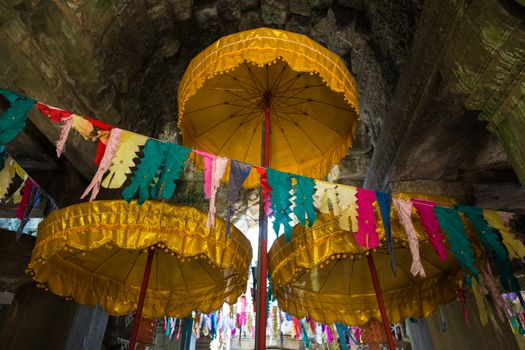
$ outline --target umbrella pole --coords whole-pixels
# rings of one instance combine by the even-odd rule
[[[135,349],[136,341],[140,324],[142,313],[146,292],[151,270],[153,258],[155,253],[155,247],[151,247],[148,250],[148,255],[143,278],[138,302],[137,309],[134,319],[133,326],[128,349],[133,350]]]
[[[259,241],[258,264],[257,296],[256,329],[255,350],[266,350],[266,326],[267,320],[266,309],[267,287],[267,218],[264,212],[264,202],[262,194],[262,190],[260,190],[259,223]],[[262,152],[262,167],[269,167],[270,129],[271,125],[270,121],[271,115],[271,93],[267,91],[264,95],[265,106],[264,107],[264,121],[262,131],[263,135]]]
[[[374,261],[371,252],[367,257],[368,264],[378,304],[383,323],[385,334],[386,335],[389,347],[390,350],[396,350],[395,346],[390,328],[390,323],[385,308],[381,287],[380,286]]]

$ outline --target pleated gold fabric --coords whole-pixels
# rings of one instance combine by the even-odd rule
[[[178,97],[179,111],[179,124],[183,137],[183,145],[252,164],[261,164],[261,157],[263,109],[266,101],[271,101],[270,167],[278,170],[316,178],[321,178],[327,174],[332,164],[338,163],[347,152],[352,142],[358,117],[356,83],[343,62],[337,55],[303,35],[269,28],[260,28],[230,35],[222,38],[204,50],[191,61],[179,85]],[[252,187],[258,184],[258,176],[254,170],[245,182],[245,186]]]
[[[372,318],[380,320],[381,318],[367,262],[366,255],[372,253],[376,265],[387,313],[391,322],[397,322],[407,317],[424,317],[430,315],[439,304],[448,302],[456,298],[456,282],[463,276],[454,258],[450,252],[445,263],[440,261],[419,225],[415,225],[420,243],[421,260],[427,274],[427,278],[415,277],[410,273],[412,258],[405,233],[396,218],[392,218],[392,227],[397,265],[397,277],[391,270],[390,261],[386,247],[386,239],[382,224],[378,226],[381,245],[372,252],[367,251],[356,244],[352,233],[340,229],[337,218],[330,215],[320,214],[312,229],[299,226],[295,226],[292,240],[288,244],[282,236],[275,242],[269,253],[269,270],[271,275],[273,289],[281,308],[285,311],[298,317],[309,315],[317,321],[329,324],[338,321],[357,326],[365,324]]]
[[[35,280],[56,294],[66,297],[71,297],[81,304],[100,305],[111,315],[125,315],[135,310],[146,264],[147,249],[156,249],[146,295],[143,312],[146,317],[153,318],[167,315],[180,317],[188,315],[193,310],[211,312],[221,307],[224,302],[234,303],[239,295],[245,291],[252,254],[250,243],[238,229],[232,228],[230,238],[226,237],[224,221],[217,219],[214,229],[206,227],[207,214],[190,207],[150,201],[141,205],[117,201],[97,201],[75,205],[53,212],[39,225],[37,242],[28,269]]]

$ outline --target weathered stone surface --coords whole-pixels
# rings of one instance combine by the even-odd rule
[[[192,12],[193,0],[168,0],[168,1],[172,8],[173,14],[175,19],[179,21],[183,21],[187,20],[191,18]]]
[[[270,26],[274,26],[281,27],[285,24],[287,16],[287,3],[283,1],[273,0],[261,0],[261,16],[265,25]]]
[[[259,11],[250,11],[243,13],[240,19],[239,28],[240,31],[245,30],[261,27],[264,25],[260,14]]]
[[[295,1],[290,1],[289,4],[289,9],[290,13],[304,16],[309,17],[311,14],[312,9],[314,1],[310,0],[297,0]]]
[[[221,17],[228,21],[233,21],[239,19],[241,15],[241,5],[239,0],[217,0],[217,6],[218,10]]]

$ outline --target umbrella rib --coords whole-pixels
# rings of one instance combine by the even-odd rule
[[[294,124],[298,129],[302,131],[302,132],[310,141],[318,150],[321,155],[324,155],[324,153],[314,140],[312,139],[300,125],[299,123],[295,124]]]
[[[271,91],[273,92],[276,87],[278,87],[286,69],[286,65],[283,65],[283,67],[278,77],[274,82],[270,90]]]
[[[337,264],[338,263],[334,263],[332,267],[328,273],[328,276],[327,276],[319,289],[319,291],[320,293],[322,289],[326,283],[336,266]]]
[[[442,268],[431,261],[423,255],[420,255],[421,258],[426,261],[431,265],[438,269],[439,271],[444,272],[446,271],[443,269]]]
[[[284,91],[281,93],[280,89],[279,88],[276,92],[277,95],[282,94],[285,94],[294,84],[304,73],[302,72],[300,73],[299,73],[294,77],[287,81],[288,82],[283,83],[281,87]]]
[[[204,266],[200,260],[201,259],[197,259],[197,261],[203,270],[209,273],[209,272]],[[212,279],[214,284],[217,285],[217,284],[216,280],[212,277],[210,278]]]
[[[139,250],[139,251],[136,258],[135,259],[133,263],[132,265],[131,263],[131,267],[129,271],[124,280],[124,284],[126,284],[129,277],[130,276],[133,269],[136,263],[140,256],[141,252],[141,250]]]
[[[94,273],[101,267],[105,264],[118,253],[121,249],[119,248],[120,249],[116,249],[116,251],[107,258],[93,270],[90,271],[90,273]]]
[[[249,73],[251,78],[254,83],[257,90],[262,96],[262,94],[264,91],[264,84],[259,82],[255,75],[249,66],[245,63],[244,65],[247,69]],[[260,90],[259,88],[260,86]]]
[[[274,110],[274,114],[276,117],[275,121],[276,121],[285,140],[296,163],[299,164],[299,162],[294,153],[291,145],[285,133],[281,123],[279,119],[280,119],[279,115]]]
[[[345,137],[342,135],[336,130],[332,128],[318,119],[306,113],[293,105],[291,105],[283,101],[279,101],[281,102],[277,102],[276,101],[277,105],[283,104],[287,106],[285,107],[290,107],[296,110],[297,111],[296,113],[292,112],[283,112],[290,115],[299,115],[308,117],[313,120],[316,121],[323,126],[339,135],[342,139],[343,138]],[[298,122],[294,119],[294,121]]]
[[[156,253],[155,255],[156,263],[156,288],[157,292],[159,289],[158,285],[159,279],[159,260],[158,262],[159,256],[161,254]]]
[[[397,267],[399,267],[402,272],[407,276],[413,285],[417,285],[416,284],[412,276],[410,276],[410,274],[406,272],[404,268],[400,265],[397,265]]]
[[[243,89],[246,91],[255,95],[261,95],[261,91],[258,90],[257,87],[255,87],[245,82],[238,79],[239,78],[234,77],[228,73],[223,73],[230,78]]]
[[[220,153],[224,147],[229,141],[237,131],[243,124],[243,123],[247,121],[248,116],[246,116],[236,127],[232,132],[230,135],[221,146],[218,150],[217,153]]]
[[[187,286],[185,278],[184,279],[184,274],[182,269],[181,264],[179,259],[176,259],[179,266],[179,269],[181,273],[181,277],[182,279],[186,290],[189,291],[188,286]]]
[[[354,267],[355,260],[353,259],[351,259],[351,268],[349,280],[349,285],[348,294],[351,295],[352,279]]]
[[[224,119],[212,126],[207,129],[199,134],[194,137],[197,138],[198,138],[212,130],[220,125],[234,117],[237,117],[239,113],[247,109],[250,106],[246,106],[241,109],[228,117]],[[256,108],[251,108],[254,109]]]
[[[333,103],[324,102],[320,100],[314,100],[316,99],[297,97],[293,96],[287,98],[294,99],[306,102],[312,102],[330,106],[341,109],[345,111],[352,111],[354,110],[350,108],[346,108]]]
[[[287,92],[291,92],[297,90],[305,89],[309,88],[322,87],[328,87],[324,84],[318,84],[314,85],[308,86],[293,88],[289,88]],[[288,97],[285,95],[281,95],[279,96]],[[295,96],[295,94],[291,96]]]
[[[189,111],[185,113],[186,116],[190,114],[201,112],[208,109],[217,107],[223,105],[232,105],[234,106],[245,107],[241,105],[236,105],[231,102],[239,102],[244,101],[247,99],[240,98],[235,100],[225,102],[221,102],[207,106],[199,108],[195,110]],[[252,105],[250,104],[246,105],[248,106]]]
[[[270,91],[269,76],[269,64],[267,64],[265,65],[266,69],[266,91]]]

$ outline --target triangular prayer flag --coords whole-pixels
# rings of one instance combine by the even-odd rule
[[[230,172],[228,189],[227,202],[226,232],[229,237],[230,231],[231,217],[233,214],[233,207],[236,201],[241,187],[244,182],[248,176],[252,168],[251,164],[230,160]]]
[[[218,156],[203,151],[197,150],[193,150],[193,152],[203,157],[204,163],[204,189],[205,199],[209,199],[211,195],[211,188],[213,168],[213,162]]]
[[[111,166],[109,168],[108,174],[101,183],[101,187],[114,189],[122,187],[127,178],[127,174],[131,174],[131,168],[135,166],[134,158],[138,158],[138,153],[148,140],[148,137],[135,133],[124,130],[121,130],[120,143],[118,149],[113,158]]]
[[[445,261],[447,253],[446,254],[446,249],[443,243],[445,237],[441,234],[440,227],[433,209],[436,203],[428,201],[412,198],[412,202],[420,218],[421,223],[428,235],[430,243],[436,252],[438,256],[441,261]]]
[[[281,172],[267,167],[267,173],[268,183],[271,188],[271,201],[272,215],[274,219],[273,226],[275,233],[279,235],[281,224],[284,228],[284,233],[287,242],[291,240],[291,235],[293,227],[290,225],[291,217],[290,219],[291,209],[291,195],[292,185],[291,174]]]
[[[436,206],[434,206],[434,211],[440,226],[446,234],[452,250],[454,253],[461,267],[470,271],[474,277],[478,278],[478,270],[474,264],[475,261],[473,252],[471,248],[470,243],[466,236],[463,223],[457,211],[453,209]],[[465,278],[466,283],[470,285],[470,278]]]
[[[391,229],[390,218],[390,213],[392,202],[392,198],[390,193],[379,192],[375,192],[376,197],[380,211],[382,220],[386,235],[387,239],[387,243],[388,251],[390,259],[391,267],[394,274],[396,274],[397,265],[396,260],[394,254],[394,248]]]
[[[36,101],[26,97],[4,89],[0,89],[0,94],[4,96],[9,102],[10,106],[0,117],[0,144],[6,144],[16,137],[22,130],[25,126],[28,117],[27,113],[32,109]]]
[[[357,209],[358,215],[357,219],[359,228],[357,233],[354,235],[356,242],[358,245],[367,249],[371,249],[376,248],[379,244],[378,235],[376,231],[376,222],[374,214],[374,208],[373,203],[375,200],[375,195],[373,191],[357,188],[357,203],[358,207]]]
[[[54,123],[59,123],[64,119],[69,117],[73,114],[72,113],[61,109],[37,102],[36,105],[37,109],[45,116],[51,121]]]
[[[260,184],[262,191],[263,200],[264,208],[264,212],[266,216],[270,216],[272,214],[271,203],[272,196],[271,193],[272,189],[269,184],[268,181],[267,172],[267,168],[257,166],[255,167],[260,176]]]
[[[295,175],[296,183],[293,187],[295,191],[294,196],[295,194],[294,200],[295,206],[293,211],[298,220],[301,225],[306,226],[308,218],[308,226],[312,227],[316,220],[316,216],[313,201],[313,196],[315,192],[315,183],[314,179],[306,177]]]
[[[485,209],[483,211],[483,216],[490,226],[499,231],[502,237],[503,243],[507,249],[510,256],[516,259],[523,259],[525,256],[525,246],[522,241],[515,237],[508,226],[506,226],[502,217],[499,212]]]

